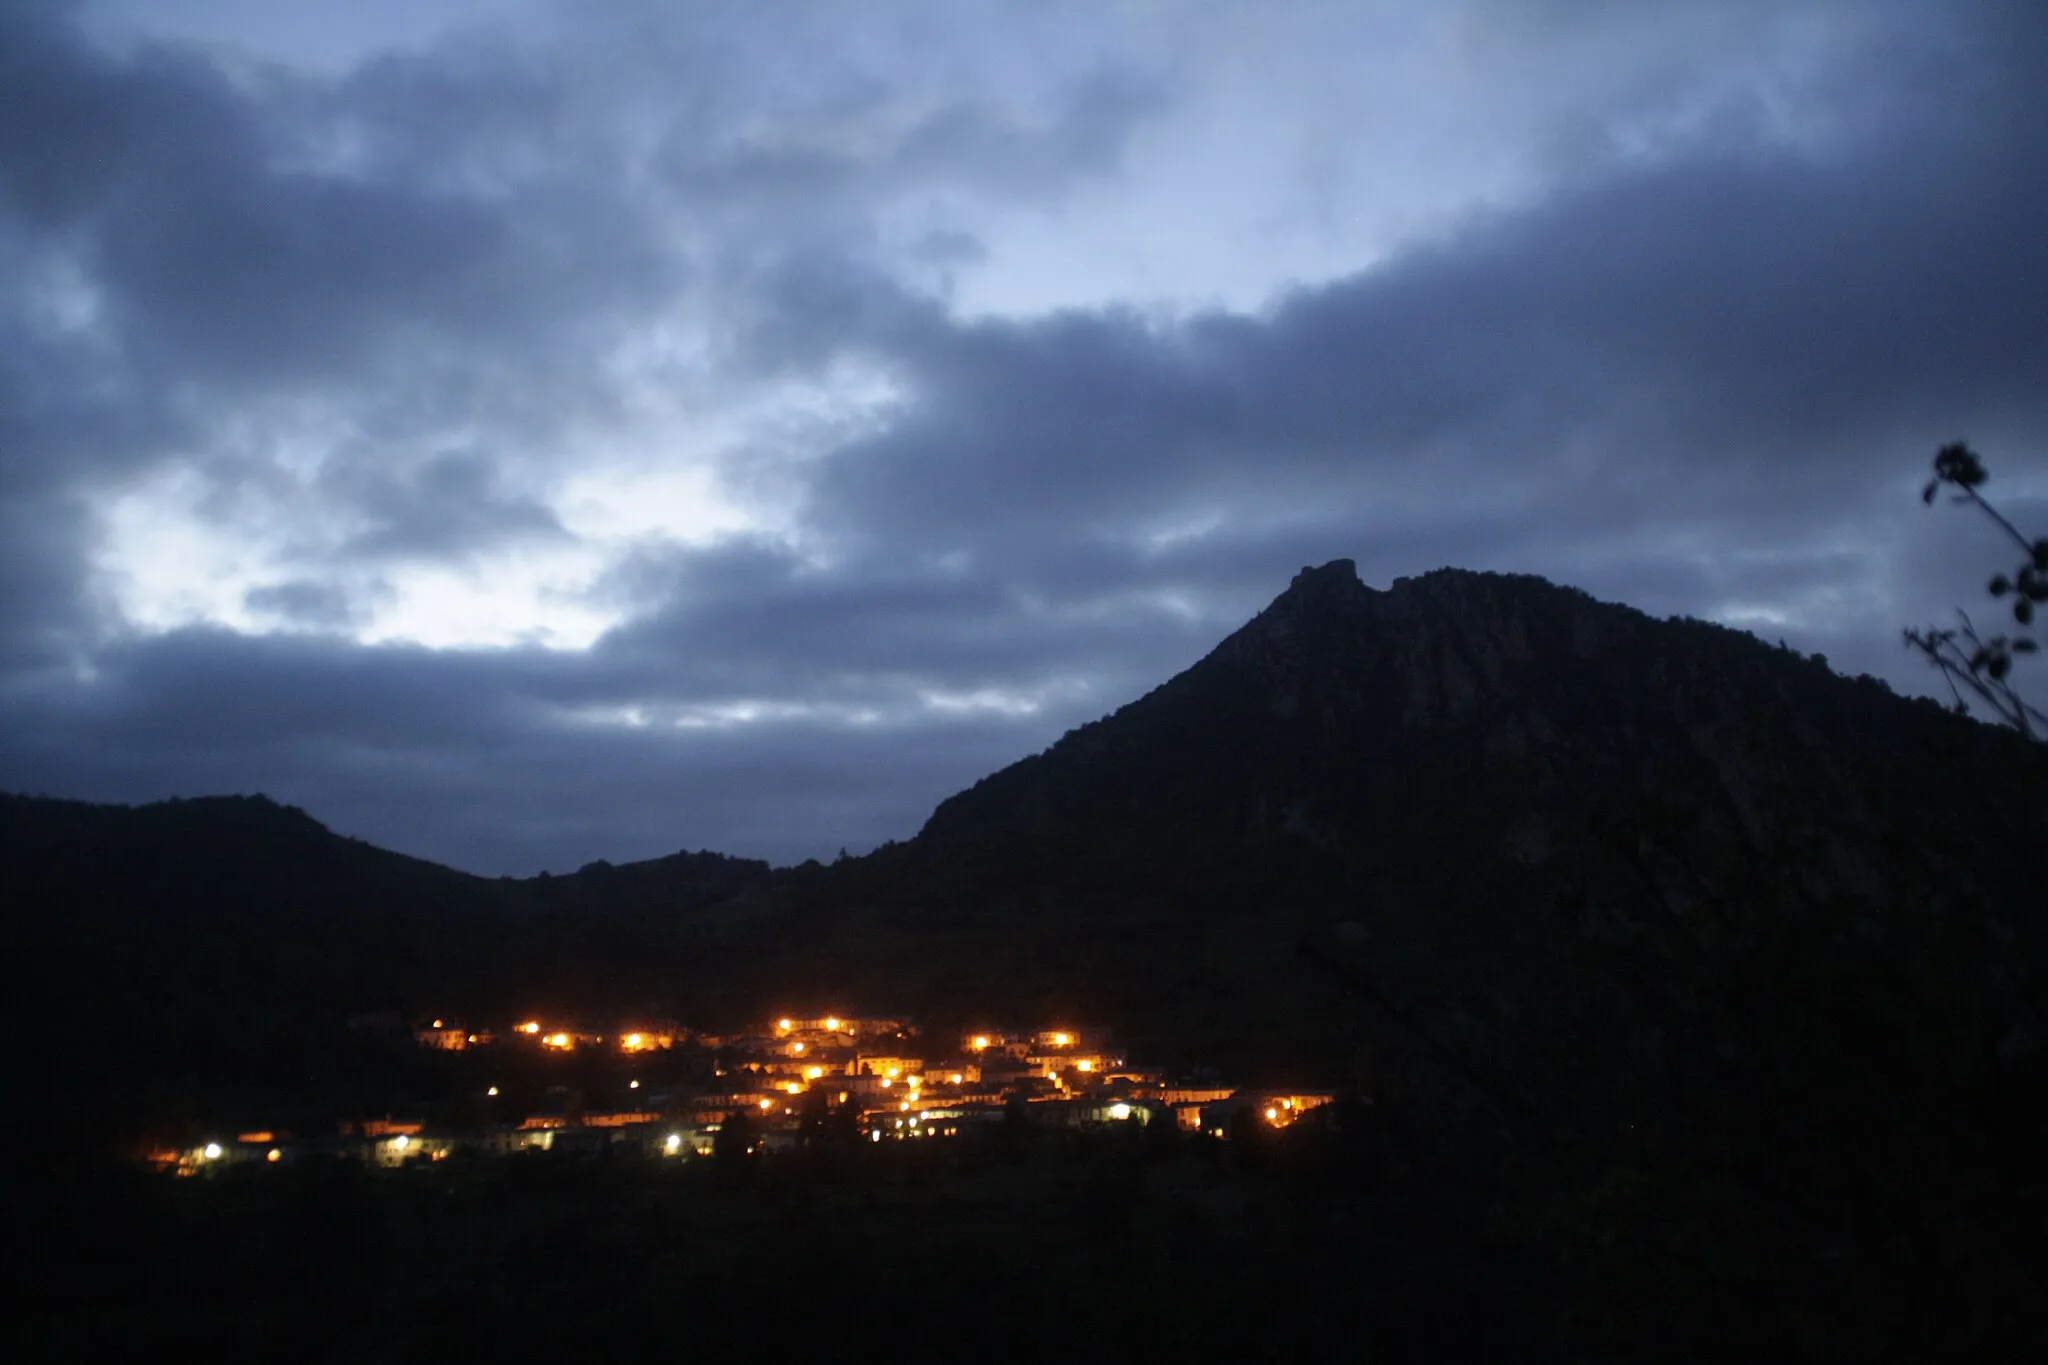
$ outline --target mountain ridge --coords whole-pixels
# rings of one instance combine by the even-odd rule
[[[252,800],[114,812],[0,799],[0,850],[32,979],[19,998],[30,1017],[64,1022],[22,1089],[81,1144],[204,1113],[390,1101],[422,1062],[356,1055],[335,1039],[344,1014],[381,1005],[493,1009],[652,1001],[701,1023],[806,1007],[910,1015],[936,1031],[1032,1017],[1103,1020],[1132,1055],[1178,1070],[1209,1064],[1249,1083],[1340,1086],[1372,1100],[1370,1123],[1341,1139],[1342,1175],[1453,1248],[1522,1247],[1550,1269],[1575,1314],[1623,1314],[1652,1340],[1730,1343],[1719,1358],[1781,1358],[1812,1322],[1925,1359],[1944,1341],[2017,1339],[2048,1263],[2048,1199],[2034,1174],[2048,1092],[2048,931],[2040,888],[2048,754],[2017,737],[1714,624],[1655,618],[1533,577],[1440,570],[1371,590],[1338,560],[1304,569],[1269,606],[1174,679],[940,803],[916,837],[857,858],[777,870],[703,853],[517,883],[487,881],[340,840],[303,814]],[[69,843],[33,832],[38,819],[94,827]],[[139,841],[137,828],[198,826]]]
[[[1790,916],[1818,897],[1875,916],[1909,901],[1968,907],[2030,963],[2043,956],[2023,837],[2042,822],[2041,754],[2009,735],[1715,624],[1656,618],[1535,577],[1444,568],[1370,589],[1348,559],[1304,568],[1271,603],[1180,675],[941,802],[914,838],[835,864],[780,869],[703,853],[513,882],[474,877],[332,835],[308,815],[259,799],[104,810],[14,797],[0,803],[0,853],[22,901],[65,906],[23,931],[30,945],[59,940],[77,971],[94,960],[79,915],[119,903],[123,942],[144,953],[168,915],[220,941],[215,956],[265,970],[309,955],[277,908],[296,906],[329,957],[313,998],[367,1008],[412,991],[445,1001],[662,992],[741,1010],[794,994],[944,1015],[972,1005],[1100,1010],[1100,996],[1119,991],[1137,1029],[1190,1056],[1243,1043],[1219,1018],[1298,981],[1301,952],[1363,937],[1382,952],[1475,963],[1508,950],[1562,954],[1551,917],[1617,934],[1737,898]],[[1349,1053],[1324,997],[1293,985],[1292,1022],[1269,1021],[1277,1052]],[[33,813],[62,810],[102,831],[90,849],[36,830]],[[195,824],[214,828],[211,842],[135,830]],[[169,857],[173,878],[122,870]],[[232,850],[260,827],[276,847]],[[351,895],[382,909],[334,914]],[[420,945],[399,961],[385,941]],[[1190,996],[1230,1004],[1191,1012]],[[336,925],[371,936],[349,946]],[[1477,975],[1513,975],[1504,959]]]

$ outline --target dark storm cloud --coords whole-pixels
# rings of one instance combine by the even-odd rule
[[[2028,410],[2048,361],[2048,258],[2030,246],[2048,232],[2048,187],[2030,174],[2038,139],[1966,156],[1950,137],[1928,136],[1917,147],[1888,140],[1861,148],[1847,165],[1745,157],[1713,151],[1645,173],[1614,174],[1565,198],[1353,279],[1294,294],[1263,319],[1212,314],[1160,329],[1135,316],[1082,312],[1036,321],[873,329],[881,346],[907,356],[920,398],[909,420],[835,459],[820,504],[852,525],[914,536],[1110,523],[1223,498],[1298,497],[1309,482],[1363,494],[1368,480],[1448,479],[1447,498],[1470,479],[1528,480],[1533,467],[1568,475],[1576,436],[1600,437],[1609,498],[1665,496],[1649,476],[1721,483],[1763,508],[1846,487],[1822,472],[1880,473],[1867,444],[1901,430],[1937,435],[1963,415],[1994,419]],[[812,283],[799,298],[851,330],[892,313],[871,301],[859,307]]]
[[[350,593],[336,584],[308,579],[298,579],[248,590],[244,595],[244,605],[259,615],[279,617],[295,625],[336,630],[359,623],[362,613]]]
[[[1052,692],[1054,702],[1098,707],[1120,693],[1070,697],[1061,690],[1112,683],[1137,686],[1162,657],[1191,662],[1215,621],[1193,622],[1142,597],[1146,584],[1105,573],[1064,592],[1057,582],[1019,578],[985,566],[877,556],[818,570],[771,546],[755,544],[667,555],[632,572],[635,595],[662,605],[601,641],[594,653],[601,664],[636,674],[640,695],[691,699],[791,697],[868,707],[914,706],[924,694],[1000,693],[1019,706]]]
[[[405,478],[394,477],[377,470],[347,469],[329,481],[342,499],[370,520],[372,528],[346,541],[339,550],[341,558],[364,558],[374,562],[455,557],[508,542],[566,540],[570,537],[552,510],[536,500],[506,493],[493,462],[476,453],[450,453],[435,457]]]
[[[653,247],[649,218],[624,206],[621,180],[592,159],[562,152],[544,172],[497,183],[461,179],[462,161],[347,163],[374,122],[386,143],[420,144],[427,129],[481,143],[532,127],[535,103],[504,66],[472,75],[469,103],[447,93],[409,103],[388,98],[406,62],[377,63],[346,82],[321,84],[261,65],[230,70],[196,52],[151,44],[120,54],[86,42],[56,6],[26,6],[0,19],[0,259],[11,271],[0,305],[0,479],[9,524],[0,605],[7,656],[62,657],[101,613],[88,574],[99,531],[86,501],[151,467],[177,465],[211,484],[206,503],[230,525],[278,519],[250,503],[284,486],[270,449],[236,449],[234,432],[279,406],[310,399],[345,409],[353,440],[324,481],[310,531],[338,523],[367,525],[354,554],[453,555],[511,535],[559,535],[552,513],[433,448],[443,429],[505,430],[538,445],[583,414],[615,407],[591,360],[615,320],[671,288],[688,263]]]
[[[982,99],[962,97],[907,119],[896,117],[902,98],[886,90],[869,90],[838,106],[822,109],[813,127],[725,144],[707,143],[698,127],[677,126],[661,160],[681,194],[705,197],[724,212],[818,214],[825,206],[850,203],[865,206],[879,197],[937,184],[999,198],[1056,199],[1077,182],[1106,174],[1120,166],[1131,134],[1166,98],[1165,88],[1130,71],[1107,69],[1075,83],[1062,94],[1052,118],[1030,124]]]
[[[823,335],[895,360],[912,394],[904,420],[834,454],[815,491],[819,522],[904,553],[972,552],[1016,583],[1057,575],[1075,552],[1121,535],[1135,544],[1212,514],[1226,522],[1206,550],[1267,525],[1349,524],[1361,567],[1383,578],[1448,562],[1543,570],[1633,600],[1636,582],[1679,568],[1700,590],[1657,595],[1697,612],[1837,579],[1854,556],[1805,543],[1911,515],[1900,485],[1959,426],[2008,438],[2042,435],[2039,376],[2048,372],[2047,182],[2035,173],[2044,146],[2039,47],[2001,47],[1995,29],[1961,51],[1894,54],[1898,69],[1866,73],[1890,98],[1879,120],[1818,151],[1773,146],[1736,118],[1661,161],[1605,164],[1531,209],[1490,215],[1349,280],[1293,291],[1261,318],[1215,312],[1167,323],[1132,312],[1081,310],[1033,320],[955,321],[866,271],[829,275],[817,261],[780,283],[786,309],[757,355],[778,363],[805,364],[797,318],[829,318]]]
[[[578,718],[577,703],[618,695],[622,685],[593,660],[539,651],[467,652],[360,646],[318,637],[251,638],[223,631],[188,629],[105,651],[90,682],[15,688],[0,735],[0,763],[13,787],[113,800],[155,799],[197,791],[258,790],[307,808],[346,832],[479,870],[521,872],[705,846],[790,861],[821,851],[821,829],[858,848],[907,834],[968,772],[994,767],[1029,741],[1013,721],[984,716],[896,718],[853,727],[831,717],[792,717],[770,725],[628,726]]]

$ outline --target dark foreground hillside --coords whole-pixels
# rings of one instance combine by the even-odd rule
[[[1578,1325],[1540,1292],[1543,1269],[1506,1246],[1468,1247],[1446,1237],[1442,1216],[1376,1184],[1370,1152],[1249,1151],[1187,1140],[1161,1150],[1115,1140],[1056,1145],[1037,1140],[944,1152],[898,1145],[735,1170],[719,1163],[600,1163],[548,1158],[380,1173],[352,1165],[95,1187],[91,1225],[60,1230],[68,1255],[30,1261],[32,1311],[18,1324],[37,1358],[183,1356],[408,1361],[487,1358],[866,1359],[962,1352],[1006,1360],[1149,1359],[1560,1360]]]
[[[1145,1332],[1189,1355],[1208,1339],[1261,1355],[1317,1310],[1339,1315],[1319,1343],[1377,1340],[1396,1358],[1515,1358],[1487,1324],[1569,1359],[2019,1359],[2046,1346],[2048,1085],[2048,769],[2043,749],[1732,630],[1657,619],[1528,577],[1443,571],[1369,590],[1344,561],[1303,572],[1272,606],[1179,678],[942,804],[917,838],[843,863],[777,871],[702,854],[527,883],[483,882],[350,843],[264,801],[192,802],[131,812],[22,801],[0,802],[0,842],[36,1019],[69,1020],[28,1089],[88,1136],[110,1115],[175,1118],[177,1105],[345,1087],[357,1100],[422,1082],[402,1056],[355,1056],[334,1021],[359,1008],[627,1005],[685,999],[728,1012],[802,1006],[913,1015],[939,1033],[996,1019],[1066,1017],[1115,1025],[1122,1048],[1170,1068],[1212,1063],[1250,1084],[1312,1083],[1371,1097],[1370,1110],[1312,1168],[1232,1166],[1236,1193],[1193,1192],[1167,1175],[1033,1163],[990,1205],[959,1172],[903,1176],[952,1193],[898,1210],[768,1178],[744,1193],[586,1173],[372,1184],[306,1208],[222,1185],[142,1197],[138,1238],[277,1236],[343,1208],[340,1246],[429,1248],[413,1271],[364,1270],[363,1300],[424,1335],[495,1312],[540,1339],[695,1331],[721,1346],[744,1340],[750,1313],[712,1320],[715,1299],[805,1286],[791,1243],[811,1237],[842,1252],[852,1286],[900,1313],[979,1323],[978,1332],[1089,1357],[1101,1332]],[[788,1323],[867,1343],[826,1284],[790,1301]],[[1469,1306],[1450,1347],[1398,1354],[1451,1301]],[[291,1320],[300,1294],[256,1279],[244,1297]],[[246,1330],[221,1307],[193,1319],[200,1339]],[[597,1266],[614,1268],[636,1309],[600,1293]],[[978,1299],[977,1256],[1004,1267]],[[47,1330],[116,1331],[81,1314]],[[1061,1303],[1087,1331],[1057,1338]]]

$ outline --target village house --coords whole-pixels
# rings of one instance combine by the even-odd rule
[[[753,1119],[760,1151],[777,1150],[800,1142],[813,1094],[831,1108],[852,1104],[870,1140],[921,1140],[973,1132],[1023,1110],[1033,1127],[1082,1131],[1136,1124],[1227,1137],[1244,1121],[1283,1129],[1335,1099],[1334,1091],[1241,1089],[1217,1083],[1174,1082],[1163,1071],[1133,1066],[1107,1045],[1108,1030],[1073,1027],[968,1033],[954,1055],[914,1056],[901,1044],[918,1032],[906,1019],[830,1016],[771,1020],[754,1032],[724,1037],[692,1034],[677,1021],[643,1016],[597,1027],[536,1017],[519,1021],[505,1036],[545,1052],[601,1048],[615,1057],[649,1054],[644,1067],[618,1068],[599,1094],[633,1097],[586,1113],[580,1089],[552,1085],[545,1104],[516,1117],[498,1109],[494,1125],[433,1127],[419,1117],[389,1115],[346,1120],[333,1137],[295,1141],[258,1129],[152,1154],[153,1163],[188,1175],[247,1164],[275,1165],[318,1154],[392,1167],[439,1161],[458,1149],[485,1155],[623,1151],[657,1158],[708,1154],[720,1129],[738,1112]],[[398,1031],[422,1048],[459,1053],[495,1040],[498,1034],[442,1017]],[[503,1104],[498,1084],[481,1085],[473,1093]],[[672,1058],[662,1055],[690,1040],[698,1044]]]

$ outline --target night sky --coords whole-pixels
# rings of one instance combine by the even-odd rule
[[[0,788],[105,801],[261,790],[357,837],[493,875],[707,848],[789,862],[913,835],[936,801],[1186,668],[1311,564],[1351,556],[1370,586],[1447,565],[1538,573],[1653,612],[1717,619],[1917,692],[1946,692],[1899,640],[1901,626],[1945,620],[2012,557],[1980,519],[1917,497],[1936,445],[1966,437],[1991,464],[1991,492],[2022,526],[2048,532],[2048,5],[2013,4],[1416,0],[1412,3],[488,3],[484,0],[13,0],[0,7]]]

